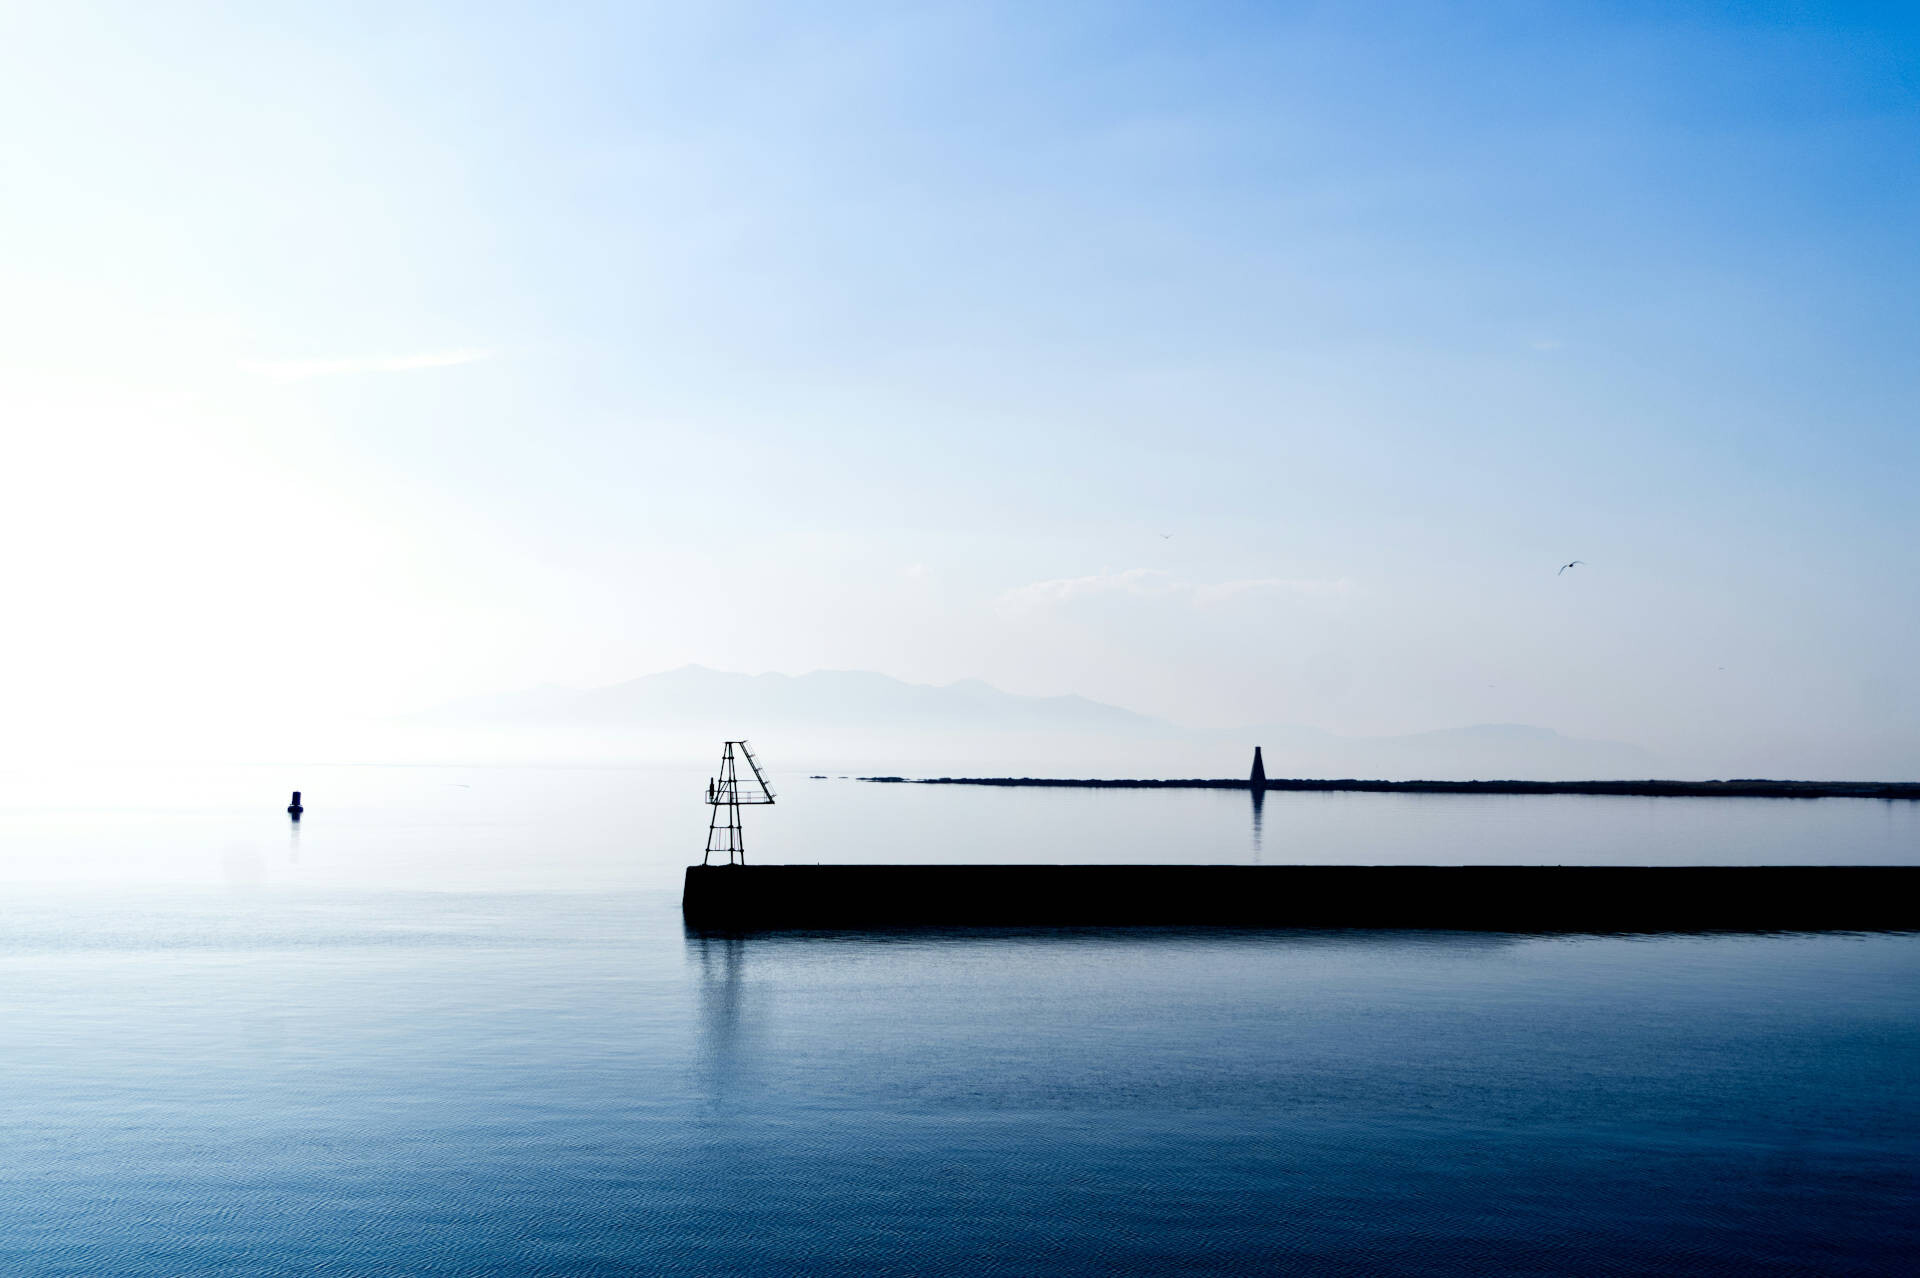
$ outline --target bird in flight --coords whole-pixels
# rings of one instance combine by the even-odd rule
[[[1173,535],[1163,533],[1159,535],[1161,535],[1163,539],[1171,539]]]
[[[1584,566],[1584,561],[1574,560],[1563,565],[1557,570],[1556,575],[1561,575],[1569,568],[1576,566]]]

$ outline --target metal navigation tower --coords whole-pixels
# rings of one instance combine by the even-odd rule
[[[706,799],[712,810],[703,866],[709,864],[714,853],[725,853],[727,865],[745,865],[744,842],[739,810],[742,805],[774,804],[775,797],[746,741],[724,741],[718,777],[709,780]],[[758,785],[757,796],[750,787],[743,798],[736,763],[736,747],[750,769],[752,780],[748,786]]]

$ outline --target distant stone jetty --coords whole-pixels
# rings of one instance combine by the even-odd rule
[[[1563,781],[1480,780],[1468,781],[1267,778],[1255,779],[1137,779],[998,777],[937,777],[869,776],[857,780],[880,783],[1105,789],[1185,789],[1281,792],[1356,792],[1379,793],[1536,795],[1600,795],[1652,797],[1857,798],[1892,800],[1920,800],[1920,782],[1865,782],[1746,779],[1698,781],[1653,780]]]

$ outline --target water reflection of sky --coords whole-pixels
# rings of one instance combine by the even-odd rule
[[[1709,1255],[1731,1272],[1873,1271],[1916,1243],[1911,1151],[1920,1131],[1909,1066],[1920,1044],[1920,937],[1531,938],[1449,933],[1270,933],[1180,929],[847,932],[728,938],[691,935],[677,917],[677,878],[705,834],[697,775],[341,769],[78,780],[0,794],[0,1115],[9,1135],[8,1193],[0,1198],[0,1272],[164,1278],[198,1272],[383,1274],[1369,1272],[1673,1272]],[[1626,846],[1635,829],[1730,856],[1756,827],[1743,809],[1632,800],[1583,830],[1590,806],[1265,801],[1252,848],[1247,795],[1060,796],[845,785],[790,789],[748,832],[769,859],[1207,860],[1453,856],[1463,847]],[[1880,805],[1774,804],[1764,845],[1782,857],[1894,855],[1912,826]],[[309,803],[296,834],[281,809],[296,783]]]
[[[306,768],[0,773],[0,882],[201,883],[264,887],[567,890],[675,889],[683,866],[698,859],[705,835],[704,772],[649,769]],[[1719,800],[1576,796],[1486,796],[1062,790],[889,785],[799,778],[784,784],[779,804],[746,814],[749,860],[767,862],[1094,862],[1462,864],[1920,864],[1920,803],[1859,800]],[[299,781],[308,809],[297,826],[284,815],[286,793]]]

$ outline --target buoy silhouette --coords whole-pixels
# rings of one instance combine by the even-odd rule
[[[301,801],[301,792],[293,791],[291,802],[286,810],[294,821],[298,821],[304,810]]]

